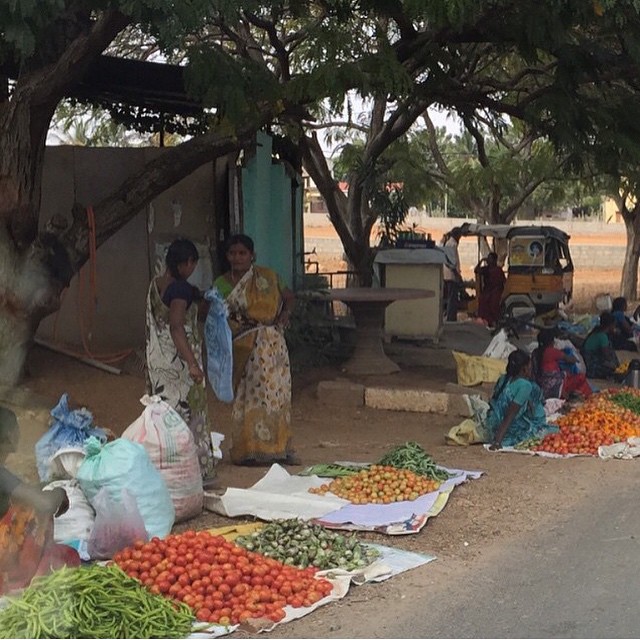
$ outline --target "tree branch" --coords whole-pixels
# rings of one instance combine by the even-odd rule
[[[452,178],[452,173],[443,157],[437,142],[437,131],[427,111],[425,110],[422,115],[425,125],[427,133],[427,139],[428,145],[435,162],[444,180],[449,184]]]
[[[93,206],[96,220],[96,243],[98,247],[122,227],[153,199],[204,164],[246,146],[253,138],[261,123],[252,122],[247,124],[235,133],[222,133],[218,130],[204,135],[195,137],[177,146],[168,148],[155,159],[145,165],[142,169],[125,180],[115,191]],[[88,258],[89,250],[89,232],[85,216],[74,217],[71,226],[60,235],[60,240],[67,250],[72,268],[77,271]],[[272,114],[263,114],[261,118],[262,125],[269,121]]]
[[[250,12],[245,11],[244,14],[249,22],[255,26],[265,31],[273,48],[280,67],[281,75],[281,79],[285,81],[289,80],[291,76],[288,53],[283,43],[279,37],[275,25],[271,22],[265,20]]]
[[[31,105],[50,104],[56,104],[61,100],[68,88],[77,82],[84,75],[91,64],[111,43],[114,39],[130,22],[130,18],[117,10],[111,10],[99,14],[88,33],[79,35],[68,46],[56,62],[32,73],[34,83],[30,83],[31,99]],[[21,84],[18,80],[17,94]]]

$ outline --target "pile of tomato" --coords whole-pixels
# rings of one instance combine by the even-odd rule
[[[547,435],[533,450],[556,453],[564,455],[571,453],[597,455],[598,447],[625,441],[630,437],[640,435],[640,416],[612,401],[611,396],[613,392],[606,391],[592,396],[583,404],[558,419],[557,424],[560,429],[559,433]]]
[[[241,623],[249,619],[266,618],[278,623],[285,617],[284,606],[297,607],[310,606],[332,592],[332,584],[324,578],[315,578],[316,568],[297,569],[243,548],[218,536],[205,531],[188,531],[181,534],[169,535],[164,539],[154,538],[148,542],[140,542],[115,554],[113,560],[130,576],[139,580],[151,591],[183,602],[192,608],[200,621],[226,625]]]
[[[421,495],[437,490],[441,482],[415,473],[411,471],[390,466],[374,465],[353,475],[340,477],[329,483],[316,488],[309,489],[310,493],[323,494],[330,492],[355,504],[388,504],[393,502],[415,500]]]

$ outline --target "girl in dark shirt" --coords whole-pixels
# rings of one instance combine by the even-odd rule
[[[206,400],[204,373],[202,367],[202,338],[198,322],[198,301],[200,297],[198,290],[189,283],[188,279],[196,269],[199,257],[196,246],[187,239],[178,239],[171,243],[167,251],[165,272],[151,281],[147,297],[146,346],[147,376],[147,389],[150,394],[160,396],[178,412],[192,431],[198,452],[198,458],[204,483],[213,482],[215,461],[211,444],[211,431]]]
[[[47,492],[25,484],[4,467],[7,457],[16,450],[19,437],[18,423],[14,412],[4,407],[0,407],[0,594],[27,586],[35,575],[41,575],[66,564],[76,566],[80,564],[79,556],[72,548],[64,545],[56,545],[53,541],[53,518],[65,513],[69,506],[66,492],[60,487]]]

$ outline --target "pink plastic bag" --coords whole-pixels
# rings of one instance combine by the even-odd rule
[[[125,430],[121,437],[143,445],[153,464],[160,472],[168,488],[175,510],[175,521],[179,522],[198,515],[202,512],[204,495],[196,444],[189,428],[180,415],[167,403],[158,397],[145,395],[140,399],[145,408],[141,415]]]
[[[117,501],[112,498],[108,488],[102,487],[92,502],[96,515],[95,523],[87,545],[87,552],[92,559],[111,559],[114,554],[139,540],[147,541],[148,537],[143,520],[138,509],[135,497],[130,494],[126,489],[122,490],[121,500]]]

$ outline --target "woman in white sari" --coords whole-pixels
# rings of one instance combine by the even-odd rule
[[[270,269],[254,265],[254,242],[246,235],[238,234],[228,239],[226,255],[231,269],[218,278],[214,284],[227,302],[233,339],[233,355],[234,365],[233,378],[235,397],[232,415],[233,425],[231,456],[233,463],[241,465],[268,465],[273,463],[298,464],[291,447],[291,379],[288,351],[282,329],[288,325],[295,300],[293,293],[284,285],[276,273]]]
[[[168,248],[165,273],[151,281],[147,297],[146,326],[147,393],[161,397],[181,415],[191,430],[197,447],[201,473],[205,480],[213,478],[215,460],[213,455],[206,398],[204,374],[202,368],[202,339],[198,325],[198,302],[201,298],[200,292],[187,281],[195,269],[199,258],[196,246],[188,240],[181,239],[173,242]]]

